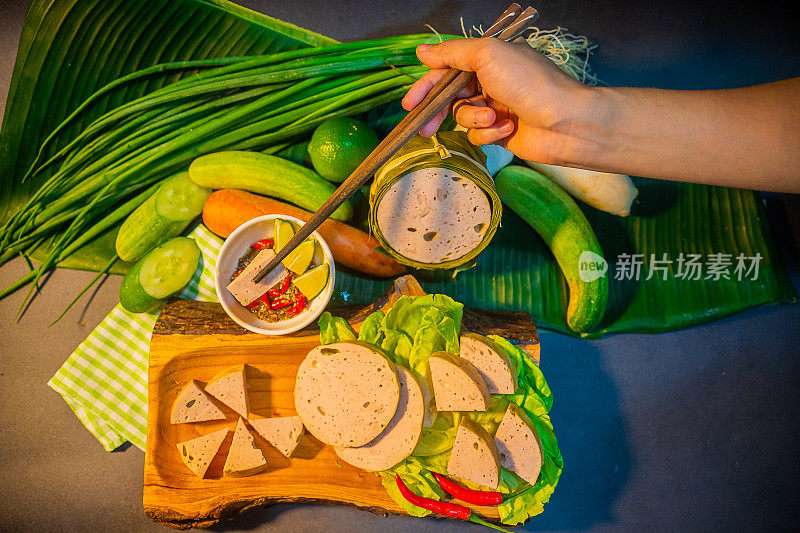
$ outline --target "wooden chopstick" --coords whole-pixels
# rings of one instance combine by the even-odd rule
[[[376,148],[337,189],[333,194],[309,219],[295,234],[284,247],[277,252],[275,257],[254,276],[253,282],[258,283],[293,250],[306,239],[340,206],[351,196],[393,155],[412,137],[464,89],[474,77],[474,73],[461,71],[457,69],[449,69],[418,105],[414,107]],[[527,28],[527,24],[536,16],[536,10],[530,7],[520,11],[521,7],[514,2],[490,27],[481,38],[495,36],[509,41],[515,39]]]

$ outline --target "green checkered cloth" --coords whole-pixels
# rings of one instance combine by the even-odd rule
[[[147,428],[148,370],[149,342],[158,313],[134,314],[117,305],[109,314],[78,347],[47,384],[60,394],[78,418],[109,452],[128,441],[142,450],[145,446]],[[178,295],[182,298],[217,302],[214,286],[214,270],[216,260],[222,241],[201,224],[188,236],[197,242],[202,254],[201,263],[187,287]]]

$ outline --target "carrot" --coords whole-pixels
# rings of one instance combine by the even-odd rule
[[[275,214],[293,216],[305,221],[311,217],[312,213],[302,209],[276,200],[236,189],[222,189],[212,193],[205,202],[202,215],[204,224],[214,233],[224,238],[228,237],[240,225],[256,217],[268,214]],[[335,260],[345,266],[366,274],[379,277],[392,277],[404,273],[406,268],[390,258],[374,250],[380,246],[375,238],[358,229],[336,220],[328,219],[317,229],[330,248]]]

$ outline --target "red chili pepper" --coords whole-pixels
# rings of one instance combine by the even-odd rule
[[[266,238],[258,241],[250,247],[254,249],[261,250],[273,247],[275,240]]]
[[[267,294],[268,294],[270,298],[276,298],[287,291],[291,282],[291,274],[287,274],[287,275],[282,281],[279,287],[275,289],[270,290]]]
[[[403,497],[411,504],[445,516],[457,518],[483,525],[490,528],[509,533],[506,529],[500,527],[485,521],[480,518],[469,508],[459,505],[447,502],[443,502],[420,496],[411,491],[402,480],[399,475],[396,475],[396,484]]]
[[[307,299],[298,291],[298,295],[294,301],[294,304],[291,309],[288,310],[288,313],[294,315],[299,313],[306,308],[307,303]]]
[[[238,277],[243,271],[242,269],[239,269],[234,272],[233,277],[234,279]]]
[[[468,520],[472,512],[469,508],[447,502],[443,502],[420,496],[411,491],[402,480],[399,475],[396,475],[396,483],[400,492],[407,501],[414,505],[445,516],[459,518],[463,520]]]
[[[261,304],[266,304],[269,308],[270,304],[270,303],[268,299],[267,293],[264,293],[258,298],[245,307],[252,308],[256,307]]]
[[[281,300],[277,300],[269,303],[269,308],[272,310],[276,310],[284,308],[289,306],[293,304],[290,300],[282,299]]]
[[[506,495],[496,491],[482,491],[469,489],[458,484],[446,477],[433,471],[432,474],[441,488],[454,497],[465,502],[478,505],[493,506],[502,504],[506,500]]]

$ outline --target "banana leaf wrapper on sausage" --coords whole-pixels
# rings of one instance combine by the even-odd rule
[[[369,223],[371,231],[388,255],[405,265],[422,270],[440,270],[453,269],[472,262],[491,240],[500,224],[502,208],[491,177],[485,167],[486,159],[482,151],[469,142],[464,132],[442,132],[431,138],[415,136],[378,170],[370,191]]]

